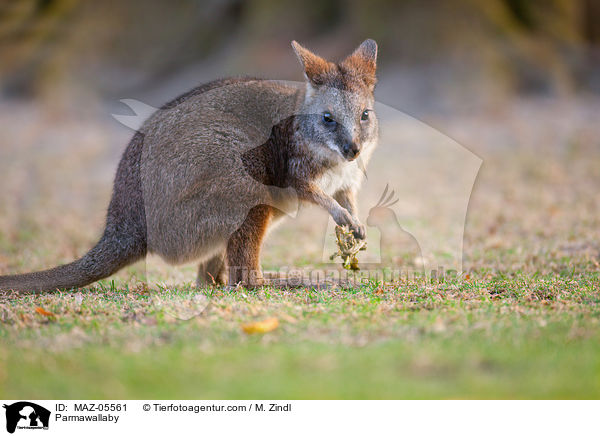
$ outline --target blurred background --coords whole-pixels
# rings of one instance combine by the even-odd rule
[[[0,171],[3,187],[0,197],[0,273],[44,266],[82,254],[101,229],[116,164],[132,132],[112,119],[111,113],[132,114],[118,100],[131,97],[157,107],[202,82],[228,75],[248,75],[274,79],[302,80],[302,73],[289,44],[293,38],[326,58],[341,59],[366,38],[375,38],[379,45],[377,100],[422,120],[476,153],[484,162],[472,199],[465,239],[467,267],[553,269],[552,259],[562,256],[599,256],[598,219],[600,72],[600,2],[593,0],[549,0],[307,1],[143,1],[21,0],[0,5]],[[282,248],[270,256],[291,261],[320,258],[321,240],[298,256]]]
[[[401,103],[413,111],[470,109],[478,105],[491,105],[514,94],[553,96],[600,91],[600,3],[593,0],[544,0],[356,1],[248,1],[226,0],[214,1],[180,0],[169,2],[135,0],[96,2],[77,0],[22,0],[3,4],[0,10],[0,70],[2,97],[15,99],[37,98],[68,106],[81,98],[110,101],[120,98],[149,96],[156,104],[195,84],[218,76],[242,74],[276,78],[300,79],[300,75],[289,45],[294,38],[328,58],[340,58],[367,37],[376,38],[380,47],[380,99],[385,103]]]

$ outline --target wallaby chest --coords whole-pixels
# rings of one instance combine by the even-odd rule
[[[359,187],[362,175],[355,161],[353,162],[344,163],[328,169],[316,177],[314,181],[315,184],[328,195],[332,195],[341,190]]]

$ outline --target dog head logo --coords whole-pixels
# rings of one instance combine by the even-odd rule
[[[6,410],[6,428],[9,433],[14,433],[16,429],[48,429],[50,416],[50,411],[45,408],[34,403],[22,401],[7,405],[2,405]]]
[[[468,149],[432,127],[392,107],[376,101],[374,107],[379,128],[378,151],[371,156],[363,152],[359,158],[344,164],[354,166],[364,175],[358,195],[358,205],[376,205],[368,209],[358,209],[358,221],[366,225],[366,248],[358,259],[362,269],[376,271],[386,269],[403,272],[412,272],[432,276],[442,271],[462,272],[464,230],[470,198],[483,160]],[[308,113],[298,114],[295,107],[291,106],[277,113],[277,120],[270,117],[257,118],[255,124],[248,125],[249,139],[239,151],[239,159],[233,159],[237,167],[232,173],[244,176],[244,181],[222,195],[222,201],[229,215],[222,223],[231,234],[237,231],[251,209],[258,205],[269,205],[295,219],[299,211],[300,200],[297,193],[291,187],[269,179],[269,171],[253,171],[252,163],[268,155],[271,134],[284,132],[288,116],[303,117],[309,125],[315,114]],[[168,105],[159,109],[131,99],[122,100],[136,115],[112,115],[116,120],[143,135],[143,121],[157,111],[174,109]],[[330,257],[337,249],[334,219],[330,215],[323,227],[321,263],[326,264],[337,263]],[[198,194],[209,192],[210,179],[192,185],[189,192],[182,192],[180,199],[183,203],[191,199],[199,201]],[[158,227],[148,230],[148,240],[159,239],[161,235]],[[147,195],[146,206],[162,201],[163,196]],[[220,177],[220,169],[211,167],[206,170],[215,178]],[[284,83],[290,86],[302,87],[305,83],[275,82],[278,86]],[[327,188],[334,186],[329,178],[323,178],[323,185]],[[224,91],[211,88],[204,92],[222,93]],[[231,110],[245,109],[235,103]],[[362,158],[371,161],[366,169]],[[215,202],[218,198],[211,194],[210,201]],[[275,156],[270,162],[281,158]]]

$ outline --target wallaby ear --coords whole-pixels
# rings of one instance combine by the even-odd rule
[[[341,63],[342,66],[354,70],[360,74],[363,78],[367,84],[367,85],[374,86],[376,81],[375,75],[376,71],[377,47],[377,43],[371,39],[367,39],[350,55]]]
[[[304,69],[307,79],[315,85],[323,85],[326,74],[335,66],[329,62],[305,48],[295,41],[292,41],[291,44]]]

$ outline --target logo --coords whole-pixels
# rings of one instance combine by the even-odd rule
[[[215,106],[214,117],[228,119],[234,113],[237,120],[254,120],[247,125],[239,124],[240,133],[226,158],[231,166],[224,175],[212,160],[200,162],[186,180],[171,190],[180,208],[181,229],[171,240],[182,248],[178,254],[165,249],[159,256],[171,263],[191,260],[198,253],[212,250],[212,257],[205,258],[198,269],[197,284],[201,287],[212,284],[259,282],[260,269],[250,270],[239,252],[230,256],[243,264],[232,264],[227,253],[227,244],[242,244],[247,227],[261,220],[265,205],[278,210],[277,214],[294,218],[322,242],[320,269],[291,270],[287,265],[280,265],[268,274],[267,283],[295,286],[301,283],[316,283],[370,279],[391,281],[412,277],[443,278],[444,274],[459,275],[462,271],[464,230],[470,198],[482,160],[462,145],[428,125],[385,104],[375,102],[372,111],[377,113],[377,125],[365,133],[362,153],[355,160],[344,157],[343,147],[354,141],[355,127],[350,116],[334,130],[324,127],[322,113],[300,113],[297,105],[285,103],[274,117],[254,117],[252,109],[239,104]],[[295,127],[310,150],[297,152],[318,156],[333,165],[314,181],[316,188],[295,190],[302,186],[288,180],[288,155],[273,147]],[[135,115],[112,115],[116,120],[135,131],[138,139],[143,141],[148,130],[144,126],[145,119],[177,116],[164,112],[172,111],[183,99],[157,108],[132,99],[122,101]],[[154,303],[180,320],[191,319],[204,311],[209,303],[207,298],[191,299],[167,294],[153,297]],[[209,241],[203,234],[205,219],[188,220],[183,218],[191,211],[205,207],[206,202],[220,207],[220,224],[207,228],[213,235]],[[153,224],[147,227],[146,240],[163,241],[163,227],[173,225],[171,214],[157,218],[150,214]],[[346,225],[367,244],[341,248],[336,228]],[[351,90],[347,96],[337,88],[327,94],[331,105],[346,110],[347,103],[356,99]],[[300,207],[302,202],[315,203],[327,211],[327,221],[303,212]],[[199,88],[206,101],[218,101],[228,94],[220,87]],[[150,195],[150,191],[143,196],[147,211],[164,208],[163,195]],[[153,261],[146,257],[145,282],[152,283],[151,277],[163,277],[160,269],[153,273]],[[306,83],[275,81],[275,85],[300,90],[306,89]],[[350,276],[336,264],[339,252],[343,260],[343,266],[352,270],[359,267],[361,271]],[[279,248],[288,252],[291,246],[302,246],[285,240]],[[213,187],[215,179],[226,181],[227,189]],[[206,144],[207,150],[214,150],[211,140]]]
[[[31,402],[22,401],[7,405],[2,405],[6,410],[6,428],[9,433],[14,433],[16,429],[42,429],[47,430],[49,425],[50,411],[43,407]]]

